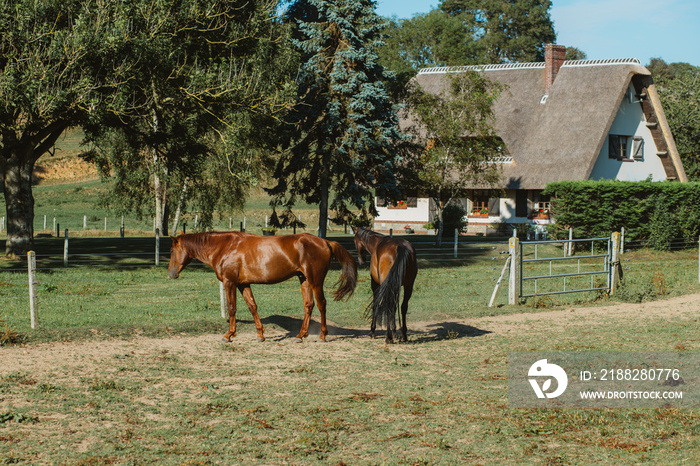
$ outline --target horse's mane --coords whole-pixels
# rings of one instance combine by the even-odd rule
[[[221,232],[210,231],[206,232],[185,234],[179,236],[180,241],[186,246],[191,256],[196,257],[205,247],[209,242],[211,237],[225,234]]]
[[[358,233],[359,238],[363,243],[367,243],[370,239],[371,237],[376,236],[380,236],[378,237],[385,236],[381,234],[364,228],[359,228]]]

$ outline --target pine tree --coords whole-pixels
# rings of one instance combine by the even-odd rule
[[[301,0],[290,9],[298,25],[296,44],[302,55],[303,62],[298,79],[298,99],[288,118],[289,130],[283,142],[282,153],[274,173],[277,184],[268,191],[274,196],[273,205],[282,205],[286,211],[281,215],[282,221],[291,222],[294,203],[300,200],[319,205],[319,236],[325,237],[329,210],[336,211],[336,220],[346,221],[352,217],[351,208],[359,209],[361,215],[376,214],[372,189],[377,189],[391,197],[396,192],[393,146],[400,138],[397,126],[397,115],[382,81],[389,78],[379,64],[376,51],[381,45],[382,20],[374,11],[375,2],[368,0]]]

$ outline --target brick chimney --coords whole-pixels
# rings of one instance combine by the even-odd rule
[[[561,66],[565,62],[566,46],[551,44],[545,44],[545,94],[548,95],[551,87]]]

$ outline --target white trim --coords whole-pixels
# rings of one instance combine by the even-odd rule
[[[536,69],[545,68],[545,62],[532,62],[530,63],[518,63],[496,64],[467,66],[447,67],[436,67],[426,68],[419,70],[418,74],[440,74],[461,72],[474,70],[475,71],[490,71],[507,70]],[[579,60],[568,60],[563,62],[562,67],[577,67],[598,66],[621,65],[641,65],[640,59],[634,58],[619,58],[617,59]]]

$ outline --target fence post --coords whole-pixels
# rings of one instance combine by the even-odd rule
[[[45,215],[44,214],[43,230],[46,230],[47,224],[47,216]]]
[[[156,228],[155,233],[155,266],[159,266],[160,245],[160,229]]]
[[[107,217],[105,217],[104,224],[104,230],[106,233],[107,229]]]
[[[29,290],[30,308],[31,328],[34,329],[38,326],[37,303],[36,264],[36,256],[34,251],[28,251],[28,270]]]
[[[84,230],[87,229],[87,217],[88,216],[84,215],[84,219],[83,226]]]
[[[624,254],[625,234],[625,228],[621,226],[620,248],[620,252],[619,250],[620,257],[621,256]]]
[[[222,281],[220,281],[220,298],[221,314],[222,318],[228,318],[227,299],[225,290],[224,285]]]
[[[698,280],[700,283],[700,238],[699,236],[698,245],[699,258],[698,263]]]
[[[68,260],[69,240],[69,230],[65,228],[64,239],[64,267],[68,267]]]
[[[571,226],[569,229],[569,243],[567,243],[567,252],[566,256],[568,256],[569,257],[573,255],[573,229]]]
[[[459,231],[456,227],[454,230],[454,258],[457,258],[458,256],[458,243]]]
[[[519,240],[516,236],[509,239],[509,250],[511,259],[509,279],[509,289],[508,304],[517,304],[520,288],[520,249]]]
[[[610,267],[612,268],[611,273],[611,284],[610,295],[613,296],[617,288],[618,283],[620,276],[619,277],[620,261],[619,257],[620,243],[620,236],[621,236],[619,232],[613,232],[612,235],[612,243],[611,260]]]

